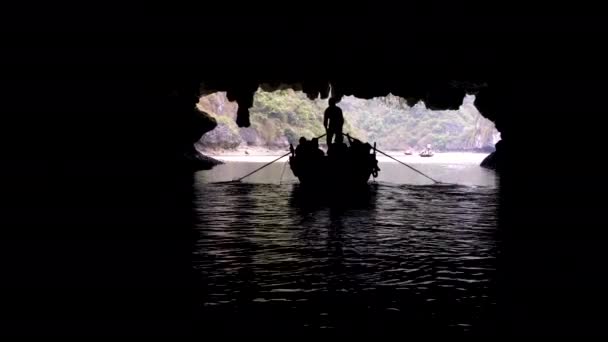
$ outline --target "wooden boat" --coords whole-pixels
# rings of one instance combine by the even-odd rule
[[[411,155],[414,153],[412,151],[408,150],[409,151],[405,151],[404,154],[407,155]]]
[[[362,186],[367,184],[371,176],[377,177],[379,171],[375,148],[372,149],[370,145],[359,142],[348,146],[343,143],[335,143],[328,149],[328,155],[325,155],[320,149],[309,151],[303,150],[297,151],[290,156],[289,163],[291,169],[302,185],[314,187],[333,188],[337,187],[348,188]]]
[[[434,152],[430,151],[424,151],[419,154],[420,157],[430,157],[434,156]]]

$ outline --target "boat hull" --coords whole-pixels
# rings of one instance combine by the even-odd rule
[[[292,156],[290,159],[290,166],[294,174],[303,186],[325,188],[349,188],[362,186],[366,186],[373,174],[375,163],[375,158],[371,159],[367,162],[356,162],[349,160],[334,160],[325,156],[312,161],[309,160],[305,161]]]

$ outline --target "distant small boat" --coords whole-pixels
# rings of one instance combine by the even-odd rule
[[[409,150],[407,151],[405,151],[404,154],[407,155],[413,155],[413,152]]]
[[[422,157],[431,157],[435,154],[434,153],[431,148],[431,144],[427,144],[425,148],[420,152],[419,156]]]

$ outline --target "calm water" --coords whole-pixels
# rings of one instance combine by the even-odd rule
[[[428,185],[428,181],[396,163],[381,163],[381,176],[366,193],[333,198],[305,192],[294,180],[288,166],[275,164],[250,178],[248,183],[211,183],[241,176],[264,164],[234,162],[197,174],[195,209],[197,228],[194,268],[200,280],[199,301],[196,309],[201,325],[231,333],[263,333],[329,330],[339,332],[382,333],[393,330],[404,333],[485,332],[492,327],[496,303],[495,282],[495,264],[498,248],[496,233],[497,192],[494,174],[471,163],[430,163],[416,166],[438,179],[460,185]]]

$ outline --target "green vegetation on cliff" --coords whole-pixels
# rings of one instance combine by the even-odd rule
[[[403,149],[410,148],[419,149],[430,143],[436,150],[462,150],[493,147],[497,133],[492,122],[482,117],[473,104],[474,96],[466,96],[463,100],[463,105],[457,110],[434,111],[427,109],[423,102],[410,107],[397,97],[390,95],[386,97],[364,100],[345,96],[338,105],[343,109],[345,120],[344,131],[365,141],[376,142],[385,149]],[[197,106],[201,110],[215,117],[218,122],[217,128],[203,136],[199,143],[202,148],[219,148],[228,149],[240,146],[261,146],[271,148],[285,148],[291,143],[295,144],[301,135],[309,138],[323,134],[323,113],[327,105],[327,100],[318,99],[310,101],[304,93],[289,89],[273,92],[258,91],[255,96],[253,106],[250,110],[251,128],[238,128],[234,121],[237,109],[237,105],[228,101],[224,93],[215,93],[201,98]]]

